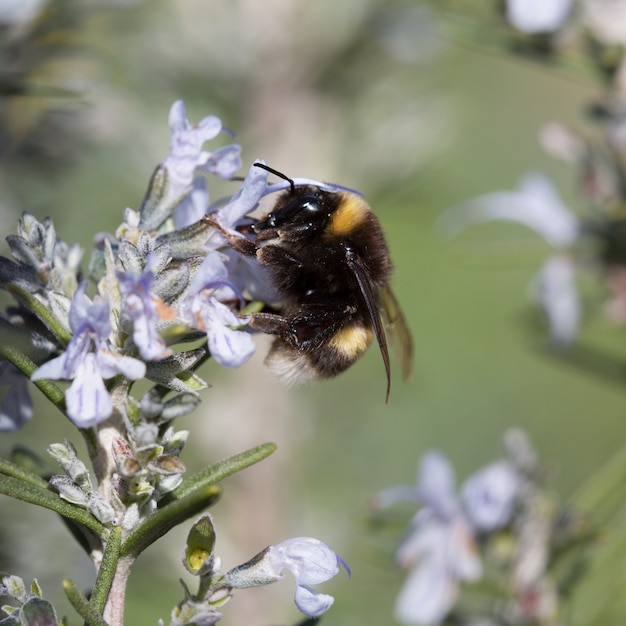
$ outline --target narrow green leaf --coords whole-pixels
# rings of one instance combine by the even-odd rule
[[[38,475],[26,469],[25,468],[10,461],[0,458],[0,473],[20,480],[42,488],[47,490],[48,484],[45,480]]]
[[[626,499],[626,446],[616,453],[578,489],[571,500],[574,507],[591,515],[596,522],[605,522],[611,518],[622,505]]]
[[[15,347],[8,345],[0,346],[0,355],[10,362],[29,378],[38,366],[27,356]],[[65,403],[64,392],[54,383],[46,379],[32,381],[42,392],[45,396],[63,412],[65,412]]]
[[[86,510],[65,501],[56,493],[33,484],[10,476],[0,475],[0,493],[30,503],[52,510],[63,516],[76,521],[86,526],[100,536],[104,536],[107,532],[106,528]]]
[[[104,619],[90,603],[87,599],[72,581],[68,579],[63,579],[63,587],[69,601],[77,612],[85,621],[85,626],[109,626]]]
[[[123,543],[121,549],[121,556],[131,555],[136,557],[146,548],[174,527],[200,512],[217,501],[221,493],[221,488],[215,485],[209,485],[202,488],[194,490],[191,494],[176,500],[164,507],[159,509],[144,521],[136,530],[131,533]]]
[[[13,295],[35,314],[52,333],[66,346],[71,340],[71,334],[54,315],[50,307],[45,304],[21,284],[17,283],[12,283],[7,286],[7,291]]]
[[[112,581],[116,571],[116,566],[119,561],[121,545],[122,533],[121,527],[114,527],[110,533],[104,551],[102,560],[92,592],[90,602],[97,612],[101,613],[104,609]]]
[[[162,502],[167,504],[177,499],[185,497],[194,491],[216,483],[231,475],[244,469],[266,458],[276,450],[276,444],[270,442],[258,446],[218,462],[210,466],[183,482],[172,492],[163,498]]]
[[[623,619],[616,621],[608,618],[618,614],[616,607],[623,602],[624,598],[623,590],[626,583],[626,577],[624,573],[624,563],[626,559],[626,508],[604,531],[604,541],[598,543],[595,549],[590,553],[585,574],[572,595],[571,606],[571,623],[575,626],[586,626],[591,624],[606,625],[617,623],[623,624]]]

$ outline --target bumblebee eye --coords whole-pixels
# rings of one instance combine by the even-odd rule
[[[321,211],[321,206],[319,202],[317,197],[310,196],[304,198],[301,200],[300,209],[312,214],[315,214]]]

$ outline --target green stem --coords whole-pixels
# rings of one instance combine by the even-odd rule
[[[217,485],[209,485],[173,502],[162,508],[158,509],[130,534],[122,544],[121,551],[122,556],[130,555],[136,558],[142,551],[174,527],[200,512],[217,501],[222,491]]]
[[[77,612],[85,621],[86,626],[109,626],[106,622],[77,587],[70,579],[63,579],[63,587],[67,597],[73,607]]]
[[[58,495],[49,490],[20,479],[5,475],[0,475],[0,493],[8,496],[52,510],[63,516],[82,524],[101,537],[106,536],[107,530],[101,523],[86,510],[64,500]]]
[[[246,468],[266,458],[276,450],[276,444],[270,442],[258,446],[218,462],[206,468],[197,474],[186,480],[172,492],[164,497],[162,502],[167,504],[178,499],[186,497],[197,489],[201,489],[214,484],[233,474]]]
[[[122,536],[122,530],[120,526],[112,529],[106,544],[96,580],[92,592],[90,602],[97,612],[101,614],[103,612],[109,593],[112,581],[115,575],[117,564],[119,560]]]
[[[135,558],[131,556],[126,556],[119,559],[116,564],[114,574],[104,609],[104,617],[110,626],[123,626],[124,622],[125,597],[129,575]]]

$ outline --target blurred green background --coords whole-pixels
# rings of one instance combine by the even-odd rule
[[[261,364],[267,344],[260,337],[258,357],[238,371],[221,371],[210,363],[202,373],[213,385],[198,412],[176,424],[194,434],[183,456],[189,471],[263,441],[277,441],[279,451],[260,465],[224,482],[225,494],[213,512],[218,532],[218,550],[227,568],[244,561],[267,545],[295,535],[314,535],[334,547],[352,567],[352,580],[340,577],[325,587],[337,600],[323,623],[347,626],[391,623],[393,601],[403,576],[392,566],[393,537],[377,532],[368,521],[367,499],[387,485],[412,482],[420,454],[435,447],[450,456],[460,479],[500,454],[501,433],[513,425],[527,430],[549,469],[555,489],[566,498],[619,446],[624,435],[624,338],[622,330],[607,325],[592,301],[579,343],[571,352],[555,356],[546,349],[541,316],[527,300],[527,285],[549,251],[534,235],[511,225],[478,226],[454,241],[446,240],[434,225],[442,211],[474,195],[497,189],[512,189],[527,170],[549,171],[572,209],[579,210],[571,172],[541,152],[536,136],[542,124],[556,119],[585,129],[584,110],[599,92],[592,76],[565,62],[539,63],[512,53],[506,46],[506,29],[489,1],[430,3],[372,0],[293,2],[286,0],[188,0],[184,2],[48,3],[47,13],[27,40],[5,27],[0,176],[0,210],[4,236],[13,232],[21,210],[53,218],[59,237],[89,249],[94,234],[116,229],[126,205],[137,209],[153,169],[168,153],[167,113],[173,100],[184,99],[191,122],[217,113],[243,146],[244,170],[255,157],[290,175],[330,180],[362,190],[381,219],[396,268],[394,290],[406,314],[415,342],[414,375],[405,385],[395,366],[389,405],[384,404],[384,369],[376,348],[336,381],[288,391],[268,378]],[[59,577],[69,575],[89,586],[91,568],[51,513],[0,499],[3,562],[0,569],[39,579],[47,596],[77,621],[62,596]],[[130,583],[127,624],[155,624],[180,599],[181,555],[186,528],[173,532],[141,557]],[[288,581],[270,588],[238,592],[225,610],[224,624],[286,624],[298,621]],[[37,413],[25,430],[0,438],[0,454],[23,442],[45,458],[46,444],[68,437],[80,443],[67,422],[35,394]],[[212,188],[213,199],[233,188],[224,184]]]

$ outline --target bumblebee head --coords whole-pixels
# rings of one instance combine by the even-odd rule
[[[337,204],[337,194],[307,185],[286,191],[278,198],[274,207],[265,217],[254,224],[253,229],[257,234],[269,229],[284,230],[313,234],[318,233],[324,229]]]

